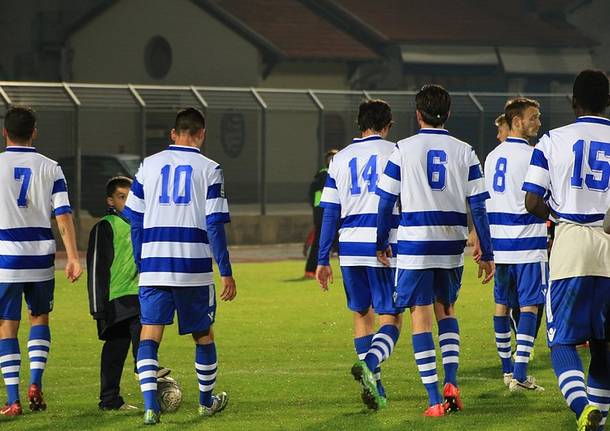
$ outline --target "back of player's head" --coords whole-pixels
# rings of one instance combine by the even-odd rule
[[[392,120],[392,114],[390,106],[383,100],[375,99],[377,100],[367,100],[362,102],[359,107],[358,118],[357,123],[361,132],[368,130],[379,131],[383,130],[387,126],[391,124]]]
[[[106,197],[112,197],[118,188],[131,188],[132,184],[132,180],[130,178],[123,176],[116,176],[107,181],[106,186]]]
[[[328,151],[327,151],[324,156],[324,162],[326,167],[328,167],[333,158],[338,152],[338,150],[336,149],[332,149]]]
[[[495,119],[494,123],[496,127],[500,127],[504,125],[507,125],[507,121],[505,115],[506,114],[501,114]]]
[[[192,136],[196,134],[200,130],[205,128],[205,119],[203,113],[198,109],[193,107],[189,107],[178,112],[175,120],[174,129],[177,134],[186,133]]]
[[[603,113],[609,105],[610,99],[610,95],[609,81],[607,76],[603,71],[597,70],[583,70],[575,79],[573,87],[573,102],[574,106],[579,108],[583,111],[590,113]]]
[[[420,113],[424,122],[434,127],[442,126],[447,121],[451,105],[451,98],[449,94],[442,86],[432,84],[423,86],[416,96],[416,108]]]
[[[9,139],[14,142],[19,143],[23,143],[28,141],[32,138],[36,125],[36,117],[34,112],[31,108],[23,106],[11,106],[5,114],[4,125]]]
[[[540,108],[540,104],[536,100],[530,99],[523,97],[518,97],[508,101],[505,107],[505,112],[504,114],[506,122],[510,129],[512,129],[512,125],[514,118],[518,117],[522,117],[527,109],[530,107]]]

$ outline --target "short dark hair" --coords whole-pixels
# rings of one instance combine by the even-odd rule
[[[22,106],[11,106],[5,114],[4,123],[4,128],[7,130],[8,138],[12,141],[19,143],[25,142],[31,139],[36,126],[36,117],[34,112],[30,107]]]
[[[333,158],[339,151],[338,149],[331,149],[326,152],[324,156],[324,162],[326,167],[328,167]]]
[[[540,108],[540,104],[536,100],[530,99],[523,97],[518,97],[508,101],[505,107],[505,118],[510,130],[512,130],[512,122],[515,117],[522,117],[526,110],[530,107]]]
[[[131,188],[133,182],[130,178],[123,176],[116,176],[107,181],[106,186],[106,197],[112,197],[112,196],[118,188]]]
[[[192,136],[196,134],[200,130],[205,128],[205,119],[203,114],[198,108],[190,107],[179,111],[176,117],[174,127],[176,133],[188,132]]]
[[[494,123],[496,127],[500,127],[502,125],[507,125],[507,121],[505,115],[506,114],[501,114],[495,119]]]
[[[365,100],[360,104],[359,109],[357,123],[361,132],[368,130],[381,131],[392,122],[392,114],[390,106],[383,100],[376,99],[374,100]]]
[[[592,70],[588,69],[579,73],[574,82],[573,89],[573,103],[575,107],[578,107],[587,112],[592,113],[603,113],[608,106],[610,95],[609,81],[607,75],[602,70]]]
[[[420,113],[424,122],[434,127],[442,126],[447,121],[451,105],[451,98],[448,92],[440,85],[430,84],[422,87],[420,91],[416,95],[416,108]]]

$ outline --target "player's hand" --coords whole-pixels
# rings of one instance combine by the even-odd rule
[[[320,285],[321,289],[328,292],[328,283],[333,283],[333,278],[332,269],[330,265],[318,265],[316,271],[316,279]]]
[[[472,253],[473,259],[476,263],[480,263],[482,255],[482,251],[481,249],[480,242],[476,239],[473,245],[473,249]]]
[[[65,269],[65,274],[68,280],[72,283],[78,280],[82,273],[82,268],[80,263],[78,259],[69,259],[66,264]]]
[[[485,272],[485,276],[481,284],[487,284],[493,277],[495,273],[495,261],[482,261],[482,260],[478,262],[479,265],[478,278],[481,278]]]
[[[385,266],[388,267],[390,266],[390,258],[393,256],[391,247],[389,247],[384,251],[376,251],[377,260]]]
[[[220,296],[221,300],[226,301],[231,301],[235,298],[237,293],[236,288],[236,284],[234,278],[231,276],[221,276],[221,282],[223,286],[223,290]]]

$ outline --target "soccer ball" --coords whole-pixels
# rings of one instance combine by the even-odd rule
[[[163,377],[158,379],[157,384],[157,400],[160,406],[162,412],[174,412],[178,410],[182,399],[182,393],[179,385],[172,377]]]

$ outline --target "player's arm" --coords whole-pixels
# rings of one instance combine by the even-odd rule
[[[378,207],[376,245],[377,260],[385,266],[390,266],[390,258],[392,254],[389,244],[389,233],[392,227],[392,216],[394,208],[400,192],[401,182],[400,157],[400,150],[396,147],[390,157],[384,169],[384,171],[377,185],[376,194],[380,197]]]
[[[337,227],[341,212],[341,206],[338,191],[334,177],[335,173],[331,165],[322,194],[320,205],[323,209],[323,213],[319,244],[318,261],[318,265],[316,269],[316,279],[323,290],[328,290],[328,282],[333,283],[333,278],[332,269],[330,265],[330,252],[336,235]]]
[[[141,166],[133,181],[126,203],[123,213],[129,220],[130,224],[130,230],[134,260],[138,272],[140,272],[141,256],[143,237],[143,223],[145,210],[144,189],[138,178],[141,178],[142,166]]]
[[[550,175],[548,161],[545,153],[547,145],[547,139],[545,135],[540,141],[533,150],[526,178],[521,189],[526,192],[525,201],[526,210],[531,214],[540,218],[546,221],[551,213],[551,209],[545,201],[545,196],[547,196],[550,185]]]
[[[110,285],[110,269],[114,258],[113,233],[111,226],[107,221],[102,220],[94,226],[90,234],[87,252],[87,284],[89,297],[90,313],[94,319],[104,319],[106,316],[106,305],[108,305]]]
[[[235,280],[232,275],[232,269],[227,244],[225,229],[224,225],[230,222],[230,217],[227,200],[224,193],[224,179],[221,167],[217,166],[215,170],[210,174],[209,183],[206,198],[206,224],[208,235],[208,239],[221,276],[221,282],[224,288],[219,297],[224,301],[230,301],[234,299],[237,293]]]
[[[610,209],[608,209],[603,222],[603,228],[605,233],[610,234]]]

